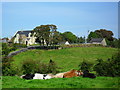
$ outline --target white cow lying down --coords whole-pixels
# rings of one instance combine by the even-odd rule
[[[29,80],[30,79],[49,79],[53,78],[52,75],[48,74],[42,74],[36,73],[34,74],[30,74],[22,75],[21,78]]]

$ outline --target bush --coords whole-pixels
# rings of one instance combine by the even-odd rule
[[[13,60],[13,59],[9,57],[10,58],[6,57],[3,57],[2,60],[2,74],[5,76],[12,76],[16,74],[16,71],[11,68],[11,63]]]
[[[99,76],[110,76],[115,77],[116,76],[120,76],[120,69],[119,71],[120,65],[120,52],[117,53],[117,54],[112,57],[113,58],[106,60],[108,61],[104,61],[101,59],[96,60],[99,62],[94,66],[94,69],[97,73]]]
[[[29,59],[25,61],[22,63],[21,73],[22,71],[23,74],[30,73],[43,73],[41,74],[46,73],[53,73],[54,74],[58,72],[57,69],[57,67],[54,61],[50,60],[49,64],[48,65],[40,62]]]
[[[36,62],[31,59],[27,60],[22,63],[22,66],[21,71],[24,73],[22,74],[30,73],[34,73],[36,68]]]
[[[7,56],[8,55],[10,51],[8,47],[7,43],[2,43],[2,55]]]
[[[56,70],[59,68],[57,67],[55,62],[50,59],[48,66],[48,73],[51,73],[55,74],[60,71]]]
[[[16,48],[26,48],[27,46],[28,45],[16,43],[13,43],[12,46]]]
[[[93,69],[96,71],[99,76],[107,76],[107,72],[106,72],[108,68],[106,67],[108,67],[107,63],[102,60],[103,59],[99,59],[97,60],[98,62],[94,67]]]
[[[23,44],[19,44],[15,43],[16,44],[12,43],[10,44],[6,43],[2,43],[2,54],[3,56],[7,56],[11,51],[14,51],[19,48],[23,48],[27,47],[27,46]]]
[[[81,68],[79,69],[83,71],[87,70],[91,71],[92,69],[93,64],[87,61],[83,61],[79,66]]]
[[[51,61],[47,64],[42,63],[31,59],[26,60],[21,63],[21,65],[22,63],[21,68],[16,67],[12,66],[12,63],[10,63],[14,60],[10,57],[3,57],[2,60],[2,72],[3,76],[11,76],[25,74],[29,73],[27,74],[34,73],[42,73],[40,74],[49,73],[53,73],[54,74],[58,72],[57,68],[58,68],[55,63],[54,61],[50,60]]]

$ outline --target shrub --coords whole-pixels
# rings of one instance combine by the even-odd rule
[[[7,57],[3,57],[2,60],[2,74],[5,76],[9,76],[7,75],[12,76],[16,74],[16,71],[11,68],[11,63],[13,60],[10,56],[9,58]]]
[[[112,57],[113,58],[106,60],[108,61],[104,61],[101,59],[96,60],[99,62],[94,66],[94,69],[97,73],[99,76],[110,76],[115,77],[116,76],[120,76],[120,69],[119,71],[120,65],[120,52],[117,53],[117,54]]]
[[[57,67],[55,62],[50,59],[48,66],[48,73],[52,73],[55,74],[59,71],[57,69],[59,68]]]
[[[79,65],[80,69],[80,70],[85,71],[86,70],[90,70],[91,72],[93,64],[87,61],[84,61]]]
[[[35,73],[36,67],[36,62],[31,59],[29,59],[27,60],[22,63],[22,66],[21,71],[24,73],[22,74],[31,73]]]
[[[7,56],[8,55],[10,51],[8,47],[7,43],[2,43],[2,55]]]
[[[57,67],[54,61],[50,60],[49,64],[48,65],[37,61],[31,60],[33,59],[29,59],[25,61],[22,63],[21,73],[22,71],[23,74],[30,73],[43,73],[41,74],[46,73],[53,73],[54,74],[58,72],[57,69]]]
[[[12,43],[10,44],[4,43],[2,43],[2,54],[3,56],[7,56],[11,51],[14,51],[19,48],[23,48],[27,47],[27,46],[23,44],[19,44],[15,43],[16,44]]]
[[[37,64],[36,71],[35,72],[43,74],[48,73],[48,65],[40,62]]]
[[[97,59],[98,63],[95,65],[93,69],[96,71],[99,76],[107,76],[107,72],[106,72],[108,68],[106,67],[108,67],[106,62],[105,62],[101,59]]]
[[[28,46],[24,44],[14,43],[11,45],[16,48],[24,48]]]

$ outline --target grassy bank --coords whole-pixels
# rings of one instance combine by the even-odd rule
[[[58,66],[62,68],[61,71],[67,71],[72,69],[76,69],[80,68],[77,66],[84,60],[88,61],[94,64],[98,58],[100,58],[104,60],[108,60],[107,59],[112,57],[112,55],[114,55],[117,51],[118,50],[114,48],[102,47],[76,47],[74,48],[69,48],[58,50],[41,50],[39,49],[26,51],[14,56],[13,58],[14,60],[12,64],[13,64],[13,67],[17,67],[19,68],[21,67],[21,63],[24,61],[29,59],[36,60],[46,63],[48,63],[50,59],[51,59],[56,62]]]
[[[118,88],[118,79],[120,79],[120,78],[114,77],[115,78],[111,77],[98,77],[94,79],[80,77],[66,78],[55,78],[47,80],[25,80],[20,78],[16,76],[3,76],[3,81],[2,88]]]

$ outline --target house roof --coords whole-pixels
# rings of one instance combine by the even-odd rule
[[[31,30],[27,31],[19,31],[15,34],[19,34],[22,35],[22,34],[26,36],[27,37],[29,36],[27,35],[33,31]]]
[[[90,40],[90,44],[92,42],[103,42],[101,41],[105,38],[93,38]]]

